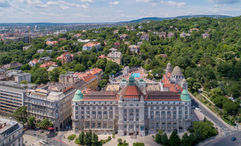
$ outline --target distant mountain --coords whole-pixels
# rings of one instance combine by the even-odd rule
[[[187,15],[185,16],[169,17],[148,17],[134,20],[128,21],[124,21],[120,23],[139,23],[145,21],[160,21],[172,19],[176,19],[191,18],[196,18],[203,17],[218,18],[228,18],[232,16],[222,15]]]

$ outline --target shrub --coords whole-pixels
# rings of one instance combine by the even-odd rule
[[[133,143],[133,146],[145,146],[144,143],[136,142],[137,143]]]
[[[69,136],[68,135],[68,140],[72,140],[71,141],[75,139],[76,135],[77,134],[73,134]]]

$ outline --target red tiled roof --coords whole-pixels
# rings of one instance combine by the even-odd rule
[[[124,88],[121,94],[122,94],[124,98],[136,98],[140,96],[141,94],[141,92],[137,86],[133,85],[128,85],[128,86]]]

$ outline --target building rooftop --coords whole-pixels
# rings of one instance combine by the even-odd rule
[[[6,119],[0,117],[0,140],[2,140],[5,136],[9,135],[13,132],[23,127],[23,126],[15,121]]]

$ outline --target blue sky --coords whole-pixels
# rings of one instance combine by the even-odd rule
[[[146,17],[169,17],[185,15],[208,14],[219,14],[224,15],[237,16],[241,15],[241,0],[0,0],[0,23],[17,22],[112,22],[136,19]]]

